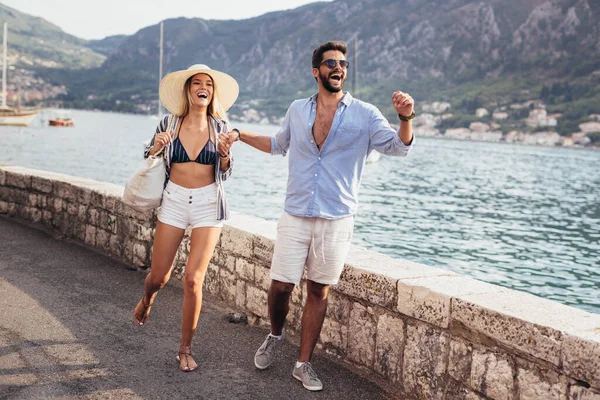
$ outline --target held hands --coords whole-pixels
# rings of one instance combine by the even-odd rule
[[[405,117],[409,117],[413,113],[414,109],[414,100],[409,94],[399,91],[395,91],[392,96],[392,103],[397,113]]]
[[[223,156],[228,155],[231,147],[234,142],[237,141],[238,135],[237,131],[231,131],[227,133],[223,133],[219,134],[218,147],[218,152]]]

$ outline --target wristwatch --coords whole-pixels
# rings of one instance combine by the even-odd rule
[[[404,116],[400,114],[398,114],[399,119],[402,121],[409,121],[416,117],[416,113],[413,111],[411,115],[407,116]]]
[[[236,141],[241,141],[241,132],[236,128],[234,128],[231,130],[237,132],[237,137]]]

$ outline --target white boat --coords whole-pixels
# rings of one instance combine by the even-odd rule
[[[19,126],[28,126],[29,124],[41,110],[40,109],[30,110],[17,109],[9,107],[2,106],[0,109],[0,125]]]
[[[6,102],[7,94],[6,88],[7,66],[7,24],[5,21],[4,25],[3,48],[3,62],[2,85],[2,103],[0,107],[0,125],[23,126],[28,126],[29,124],[42,109],[30,109],[14,108],[7,106]]]

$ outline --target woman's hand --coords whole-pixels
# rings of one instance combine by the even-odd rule
[[[157,133],[154,139],[154,144],[149,153],[153,155],[157,153],[161,150],[170,142],[170,138],[171,138],[170,134],[165,132]]]
[[[237,140],[238,133],[235,131],[231,131],[227,133],[223,133],[219,134],[218,149],[219,153],[223,156],[228,155],[231,147],[233,143]]]

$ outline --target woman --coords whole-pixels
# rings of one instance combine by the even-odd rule
[[[144,294],[134,311],[134,321],[140,325],[145,323],[158,290],[168,282],[172,269],[172,265],[186,228],[192,226],[189,257],[186,264],[184,279],[184,297],[182,309],[182,338],[178,356],[180,371],[192,371],[198,367],[192,356],[191,346],[202,304],[202,288],[207,268],[220,234],[223,221],[228,218],[228,208],[222,183],[231,173],[233,162],[229,152],[221,153],[217,151],[218,135],[229,131],[229,126],[225,119],[225,112],[237,99],[239,88],[237,83],[231,76],[197,63],[186,70],[174,72],[165,76],[160,85],[159,94],[164,105],[172,114],[161,121],[152,140],[146,149],[145,156],[155,155],[165,149],[167,162],[167,183],[164,190],[155,233],[150,274],[145,279]],[[171,118],[173,127],[172,132],[165,132]]]

